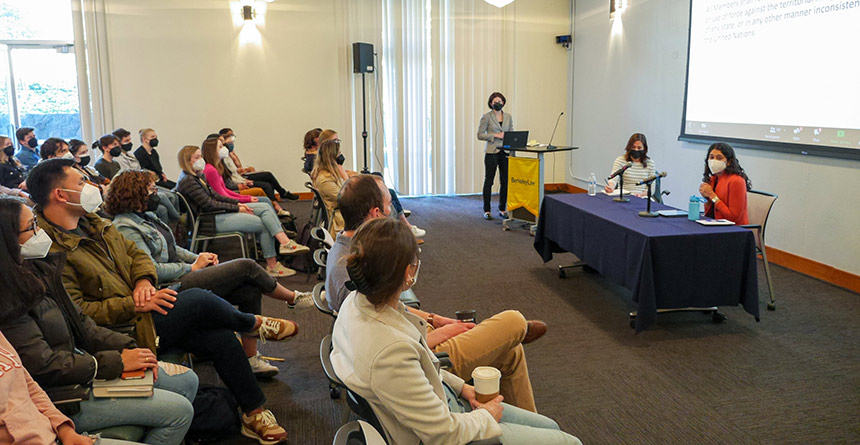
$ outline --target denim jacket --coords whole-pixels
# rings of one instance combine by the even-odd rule
[[[158,281],[161,284],[177,280],[191,271],[191,264],[197,259],[197,255],[177,245],[172,235],[167,240],[152,224],[159,224],[167,228],[152,212],[147,212],[148,220],[134,213],[124,213],[116,216],[113,222],[114,226],[128,239],[134,242],[138,248],[148,254],[153,260],[156,269]],[[168,256],[168,243],[174,243],[179,262],[170,263]]]

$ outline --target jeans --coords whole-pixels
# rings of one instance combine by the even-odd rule
[[[248,173],[242,176],[248,179],[254,181],[256,187],[258,181],[263,182],[270,184],[272,188],[280,194],[282,198],[285,198],[288,191],[283,188],[278,181],[271,172],[264,171],[258,172]],[[274,196],[268,196],[273,200],[274,200]]]
[[[392,189],[389,189],[390,194],[391,196],[392,206],[395,214],[398,216],[403,213],[403,208],[400,202],[396,192]]]
[[[246,233],[255,233],[260,243],[264,258],[272,258],[276,256],[276,252],[274,236],[284,231],[282,226],[270,203],[262,202],[244,204],[253,211],[254,215],[238,212],[215,215],[216,229],[219,233],[236,231]]]
[[[213,360],[216,372],[237,400],[243,412],[247,413],[263,405],[265,398],[257,382],[242,346],[235,337],[234,332],[250,332],[257,321],[254,315],[240,312],[227,301],[208,291],[201,289],[188,289],[177,293],[173,309],[168,309],[167,315],[151,312],[160,341],[159,348],[165,350],[176,348]]]
[[[277,284],[276,280],[254,261],[249,259],[237,259],[191,272],[183,276],[180,280],[183,289],[199,288],[208,290],[232,304],[237,306],[240,312],[261,315],[261,301],[263,292],[267,294],[273,292]]]
[[[547,445],[583,445],[579,439],[571,435],[561,431],[557,423],[548,417],[518,408],[502,402],[503,413],[500,423],[502,434],[500,438],[503,445],[532,445],[536,444]],[[469,402],[455,394],[448,385],[443,384],[448,401],[449,408],[452,413],[462,413],[471,412],[471,406]]]
[[[491,193],[496,170],[498,167],[500,184],[499,201],[499,211],[505,211],[506,206],[507,190],[508,162],[507,155],[503,150],[495,154],[485,154],[484,162],[485,166],[485,176],[483,188],[484,212],[490,212],[491,209],[490,204]]]
[[[152,396],[147,398],[99,398],[93,397],[80,403],[81,411],[69,417],[74,421],[77,432],[92,431],[109,427],[123,425],[139,425],[149,428],[143,442],[147,444],[180,444],[189,428],[193,417],[192,402],[196,394],[198,383],[197,375],[192,371],[170,376],[160,368]]]
[[[159,191],[157,195],[159,199],[159,203],[155,213],[165,224],[169,224],[172,222],[178,221],[180,216],[176,209],[176,205],[172,202],[171,198],[176,199],[172,193],[168,192]]]

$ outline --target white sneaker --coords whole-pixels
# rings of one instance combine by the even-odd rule
[[[288,309],[300,309],[309,307],[314,306],[312,292],[306,292],[294,290],[295,298],[292,304],[287,303]]]
[[[420,238],[426,235],[426,231],[421,229],[414,225],[411,225],[411,230],[413,234],[416,238]]]
[[[254,374],[258,378],[269,378],[273,377],[279,373],[279,369],[263,358],[259,352],[255,356],[247,358]]]

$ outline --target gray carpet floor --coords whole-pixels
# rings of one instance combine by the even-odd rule
[[[532,247],[533,239],[526,230],[501,231],[501,220],[482,221],[480,197],[429,197],[402,200],[413,213],[409,221],[427,230],[421,256],[423,269],[415,289],[424,309],[449,316],[459,309],[477,309],[479,319],[506,309],[518,309],[529,319],[543,319],[550,327],[545,337],[525,347],[538,410],[587,444],[860,444],[860,295],[777,266],[772,267],[778,310],[766,311],[767,290],[761,263],[759,274],[762,321],[758,323],[739,307],[721,307],[728,320],[718,325],[701,313],[661,315],[649,329],[637,334],[629,327],[630,292],[598,275],[574,269],[560,280],[555,266],[576,260],[571,254],[561,254],[545,265]],[[293,319],[300,324],[300,334],[292,340],[259,345],[264,355],[282,357],[279,376],[261,383],[271,410],[287,430],[292,444],[329,444],[342,421],[343,405],[329,397],[327,382],[319,363],[319,340],[330,331],[332,319],[312,308],[290,311],[281,303],[264,297],[263,314]],[[280,280],[291,289],[311,290],[317,278],[301,274]],[[285,203],[301,222],[306,221],[311,202]],[[216,379],[204,362],[197,370],[203,381]],[[238,435],[222,444],[256,443]]]

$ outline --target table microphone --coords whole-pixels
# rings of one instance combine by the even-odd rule
[[[668,175],[666,171],[659,173],[651,176],[636,183],[637,186],[649,183],[659,178],[662,178]]]
[[[550,150],[558,148],[552,145],[552,141],[554,137],[555,132],[556,132],[559,121],[564,112],[562,111],[557,118],[557,120],[548,145],[547,146],[547,150]]]
[[[628,163],[617,170],[610,175],[607,179],[607,181],[611,180],[617,176],[622,174],[624,172],[629,168],[633,166],[633,162],[628,162]]]

